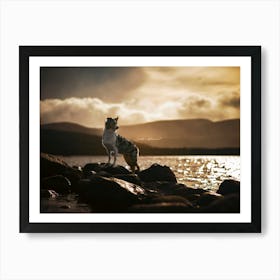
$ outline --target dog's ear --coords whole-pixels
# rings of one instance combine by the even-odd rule
[[[117,116],[115,119],[115,121],[118,121],[119,117]]]

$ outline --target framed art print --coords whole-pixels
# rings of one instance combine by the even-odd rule
[[[20,90],[20,232],[261,232],[261,46],[19,46]]]

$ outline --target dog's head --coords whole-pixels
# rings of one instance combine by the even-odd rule
[[[107,119],[105,123],[105,128],[108,129],[116,130],[120,127],[117,126],[118,117],[116,118],[107,118]]]

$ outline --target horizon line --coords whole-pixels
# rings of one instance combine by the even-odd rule
[[[166,119],[151,121],[144,122],[132,124],[125,124],[121,126],[126,126],[141,125],[153,123],[162,122],[183,121],[194,120],[203,120],[208,121],[213,123],[224,122],[224,121],[239,120],[240,122],[240,118],[232,118],[215,121],[205,118],[189,118],[187,119]],[[41,123],[40,121],[40,126],[44,125],[57,124],[63,124],[61,123],[68,124],[73,124],[85,127],[86,128],[94,129],[95,128],[97,129],[104,128],[104,126],[100,127],[92,127],[84,125],[80,123],[67,121],[56,121],[58,122]]]

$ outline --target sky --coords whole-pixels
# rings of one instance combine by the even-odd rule
[[[122,125],[148,122],[162,120],[200,118],[216,121],[240,117],[240,67],[234,67],[66,67],[42,67],[40,75],[40,105],[41,123],[64,122],[72,122],[91,127],[103,127],[106,118],[119,116],[119,121]]]

